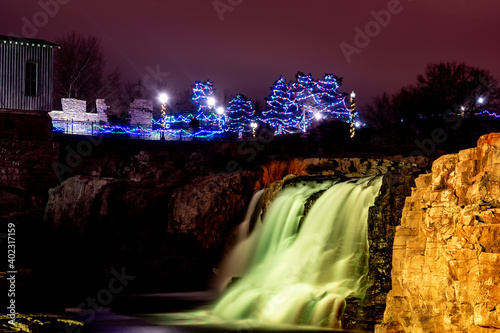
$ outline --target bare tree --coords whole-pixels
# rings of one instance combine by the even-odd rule
[[[491,75],[489,71],[470,66],[463,63],[447,62],[449,63],[427,64],[424,74],[417,75],[417,83],[415,87],[422,100],[427,101],[427,105],[420,111],[426,115],[435,115],[442,114],[448,110],[452,110],[458,112],[461,108],[467,115],[472,116],[480,112],[485,109],[498,109],[499,93],[498,81]],[[481,99],[482,103],[477,101]]]
[[[111,73],[105,75],[104,72],[105,63],[100,42],[96,37],[92,36],[85,37],[73,31],[55,41],[61,48],[56,50],[54,58],[54,105],[60,105],[60,98],[75,98],[87,101],[88,111],[95,111],[95,99],[102,99],[111,100],[111,103],[115,103],[119,96],[121,88],[119,68],[114,69]]]
[[[360,113],[363,120],[371,127],[379,129],[388,129],[392,125],[398,121],[399,114],[398,113],[394,106],[393,98],[384,92],[381,96],[377,96],[373,99],[372,103],[363,108]]]

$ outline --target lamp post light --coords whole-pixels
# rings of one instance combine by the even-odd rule
[[[219,115],[218,119],[219,129],[222,129],[221,119],[223,116],[224,112],[224,108],[222,107],[218,107],[216,110],[217,114]]]
[[[164,132],[165,130],[165,119],[166,113],[165,115],[166,108],[166,104],[168,100],[168,95],[164,93],[161,93],[159,96],[159,100],[161,104],[161,131],[160,140],[165,140]]]
[[[254,138],[255,136],[256,132],[255,134],[256,129],[258,126],[259,125],[255,122],[251,122],[250,125],[250,126],[252,129],[252,134]]]
[[[350,138],[353,139],[355,135],[355,128],[356,130],[355,121],[355,99],[356,95],[353,90],[350,95]]]
[[[215,106],[216,103],[215,98],[211,97],[208,97],[207,99],[207,103],[211,108]]]
[[[209,111],[209,112],[213,112],[212,111],[216,104],[216,101],[214,97],[211,96],[206,99],[208,100],[206,100]],[[209,125],[208,124],[208,128],[210,128],[210,115],[209,113],[207,120]],[[206,117],[206,116],[203,112],[203,116]],[[200,127],[202,127],[201,125]]]
[[[479,96],[476,101],[477,106],[476,109],[476,113],[480,115],[483,110],[482,108],[486,103],[486,98],[482,96]]]

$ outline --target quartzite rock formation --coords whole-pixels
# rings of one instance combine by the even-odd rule
[[[376,333],[403,332],[500,332],[500,132],[480,137],[477,148],[463,150],[456,154],[442,156],[433,163],[432,173],[420,175],[415,181],[416,187],[406,200],[401,222],[396,232],[393,251],[392,289],[388,295],[383,324],[377,326]]]

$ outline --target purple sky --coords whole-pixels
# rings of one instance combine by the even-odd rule
[[[280,75],[291,81],[297,71],[311,74],[316,80],[326,73],[332,73],[344,78],[341,90],[347,92],[356,90],[358,105],[367,103],[375,96],[385,91],[392,93],[404,85],[415,82],[416,75],[422,73],[429,62],[455,61],[490,70],[496,78],[500,80],[500,2],[496,0],[399,0],[377,1],[303,0],[145,0],[141,1],[79,0],[2,0],[0,15],[0,34],[43,39],[54,42],[57,38],[73,30],[86,35],[91,34],[101,39],[108,67],[120,65],[123,79],[127,81],[141,80],[158,70],[161,78],[165,76],[172,92],[188,89],[196,81],[212,80],[215,88],[244,94],[254,100],[262,100],[269,95],[269,88]],[[369,43],[361,38],[355,44],[356,28],[364,33],[368,26]],[[387,22],[377,24],[373,15],[383,10],[391,15],[382,16]],[[340,47],[348,44],[357,49],[347,57]]]

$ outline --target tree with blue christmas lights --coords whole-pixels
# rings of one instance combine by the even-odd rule
[[[315,98],[316,86],[316,82],[312,78],[311,74],[306,75],[299,71],[296,75],[296,80],[291,85],[291,94],[294,102],[292,110],[294,113],[294,119],[296,123],[296,128],[302,132],[306,132],[308,126],[313,116],[315,107],[317,103]]]
[[[204,82],[199,81],[195,81],[192,90],[192,101],[197,108],[197,113],[195,117],[200,123],[201,127],[206,128],[216,128],[218,119],[214,113],[215,109],[215,102],[214,95],[213,82],[208,80]]]
[[[317,119],[327,119],[340,120],[346,122],[350,122],[350,111],[346,104],[347,98],[347,93],[340,92],[339,89],[343,79],[331,74],[325,74],[323,79],[317,81],[316,86],[315,97],[316,103],[314,113],[314,117]]]
[[[228,105],[227,110],[227,121],[226,125],[228,131],[238,134],[238,137],[242,137],[243,133],[247,133],[251,131],[250,124],[254,119],[254,110],[252,102],[249,98],[241,94],[239,94],[232,98]]]
[[[317,121],[322,119],[337,120],[348,122],[350,118],[350,112],[346,105],[347,94],[338,91],[343,80],[332,74],[325,74],[322,80],[314,81],[311,74],[306,75],[301,72],[297,72],[294,82],[289,83],[282,77],[276,81],[271,89],[271,93],[267,101],[267,108],[263,113],[263,121],[275,129],[275,134],[281,134],[299,131],[306,132],[313,121]]]
[[[294,118],[294,114],[291,109],[293,102],[289,84],[282,75],[272,86],[270,95],[266,100],[267,107],[262,113],[262,121],[263,121],[275,130],[275,134],[283,134],[288,132],[288,129],[296,127],[296,122]]]

